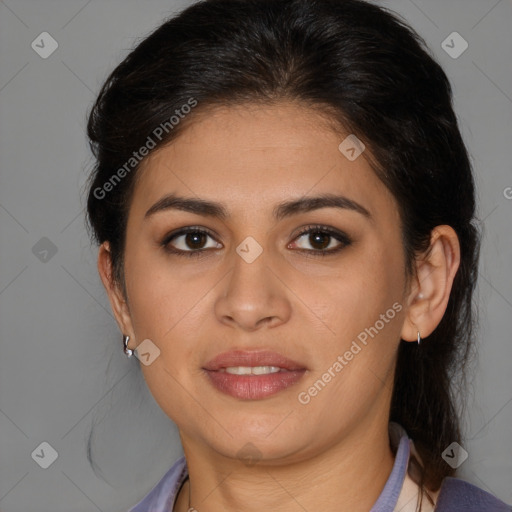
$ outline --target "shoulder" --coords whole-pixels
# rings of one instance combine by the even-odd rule
[[[491,494],[470,483],[458,478],[446,477],[443,481],[439,493],[434,512],[512,512],[512,507],[508,505]]]
[[[178,459],[144,498],[126,512],[146,512],[150,510],[152,512],[167,512],[173,505],[179,488],[188,475],[187,467],[185,457],[183,456]]]

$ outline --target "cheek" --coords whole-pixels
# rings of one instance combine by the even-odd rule
[[[389,393],[392,387],[392,373],[401,329],[403,276],[403,263],[399,253],[388,249],[381,244],[375,244],[373,248],[368,247],[347,265],[344,272],[340,272],[336,280],[309,287],[309,297],[313,302],[317,300],[324,305],[317,310],[322,311],[322,320],[330,329],[323,329],[317,354],[321,353],[307,386],[301,389],[307,396],[302,395],[303,399],[311,399],[307,406],[317,422],[327,426],[356,420],[368,412],[382,392]]]
[[[303,274],[300,280],[296,280],[294,290],[298,296],[304,298],[304,302],[315,315],[310,315],[311,321],[315,322],[326,336],[325,341],[330,345],[341,349],[355,339],[359,334],[379,321],[377,327],[382,327],[381,315],[385,315],[385,320],[394,320],[385,323],[385,329],[380,329],[388,333],[393,330],[392,339],[396,337],[398,327],[396,306],[393,310],[393,304],[402,302],[402,292],[404,284],[404,267],[400,252],[378,240],[364,242],[365,246],[356,248],[348,255],[330,273],[312,280]]]
[[[190,394],[183,391],[194,389],[192,373],[190,369],[197,357],[194,335],[203,320],[198,317],[201,311],[201,300],[212,286],[202,277],[184,276],[178,272],[173,271],[171,265],[161,256],[157,257],[148,250],[127,252],[125,264],[127,290],[130,303],[130,314],[137,344],[146,339],[150,339],[160,350],[159,356],[150,365],[139,364],[148,388],[161,409],[171,418],[179,418],[184,408],[190,407]]]
[[[184,275],[160,250],[140,244],[140,248],[127,249],[125,265],[127,291],[130,302],[130,312],[134,330],[138,339],[150,338],[158,345],[163,347],[166,341],[172,338],[179,329],[182,323],[194,322],[200,308],[200,300],[212,287],[205,275],[200,273]]]

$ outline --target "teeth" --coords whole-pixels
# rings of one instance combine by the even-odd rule
[[[281,371],[281,367],[267,366],[247,367],[241,366],[236,367],[229,367],[220,370],[231,374],[240,375],[260,375],[272,373],[276,373]]]

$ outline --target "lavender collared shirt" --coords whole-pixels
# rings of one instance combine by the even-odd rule
[[[443,482],[434,512],[512,512],[512,508],[490,494],[467,482],[454,478],[446,478]],[[390,475],[384,487],[377,500],[369,512],[394,512],[404,482],[408,467],[411,441],[403,428],[395,423],[390,423],[391,444],[397,448],[394,464]],[[188,476],[188,471],[185,457],[181,456],[164,475],[158,483],[146,496],[126,512],[172,512],[179,489]]]

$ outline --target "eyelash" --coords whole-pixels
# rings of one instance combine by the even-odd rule
[[[319,225],[310,225],[302,229],[297,235],[294,240],[298,239],[307,234],[316,233],[327,235],[337,240],[342,244],[334,249],[322,250],[297,249],[298,251],[309,254],[314,257],[320,256],[321,257],[332,255],[339,252],[346,247],[351,245],[352,241],[350,237],[344,233],[327,226]],[[215,239],[211,232],[203,228],[190,226],[173,233],[166,235],[160,244],[166,252],[180,256],[191,257],[203,257],[204,253],[212,249],[201,249],[185,251],[172,248],[169,243],[174,239],[190,233],[201,234],[207,235]]]

